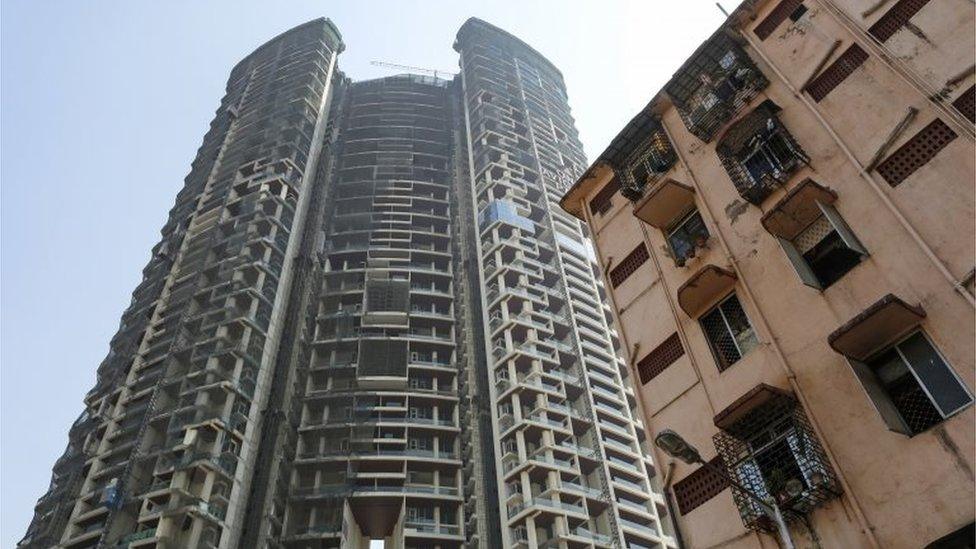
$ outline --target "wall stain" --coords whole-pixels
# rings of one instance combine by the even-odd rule
[[[730,219],[730,223],[733,224],[737,221],[738,217],[748,209],[748,203],[742,201],[738,199],[735,199],[725,207],[725,214]]]
[[[949,436],[944,427],[940,427],[933,431],[940,443],[947,452],[952,456],[956,463],[958,468],[965,472],[971,483],[975,480],[973,471],[960,451],[959,447],[955,443]]]

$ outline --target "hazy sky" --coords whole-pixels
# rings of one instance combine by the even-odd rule
[[[0,123],[2,127],[0,215],[0,300],[0,436],[3,440],[0,455],[0,547],[12,547],[26,530],[35,501],[46,489],[51,467],[66,445],[68,427],[82,409],[82,397],[94,384],[96,366],[101,362],[191,161],[221,97],[230,67],[260,44],[288,28],[322,15],[333,19],[347,45],[338,66],[355,80],[393,74],[368,63],[373,60],[456,71],[457,57],[452,47],[455,32],[468,16],[477,16],[516,34],[550,59],[565,74],[572,108],[588,155],[591,160],[663,84],[693,49],[724,19],[713,0],[487,1],[190,1],[71,1],[3,0],[0,16]],[[730,10],[736,0],[724,0]]]

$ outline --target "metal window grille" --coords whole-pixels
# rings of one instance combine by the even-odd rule
[[[976,84],[964,92],[953,102],[953,106],[964,116],[971,122],[976,123]]]
[[[940,119],[936,119],[920,131],[879,165],[877,169],[878,173],[893,187],[901,183],[919,168],[929,162],[936,154],[957,137],[956,133]]]
[[[620,188],[621,184],[619,179],[615,177],[598,192],[590,202],[590,208],[593,214],[604,214],[611,209],[613,196]]]
[[[637,367],[641,382],[645,384],[662,372],[679,358],[684,355],[684,350],[679,337],[677,333],[674,333],[662,343],[659,345],[637,363]]]
[[[775,107],[764,104],[739,121],[726,132],[716,150],[725,169],[740,195],[751,204],[758,205],[779,186],[785,183],[800,166],[809,162],[809,157],[775,115]]]
[[[868,58],[868,54],[856,44],[853,44],[807,86],[807,90],[814,101],[819,102],[858,68]]]
[[[943,418],[912,374],[908,373],[886,386],[889,397],[912,433],[920,433],[942,422]]]
[[[791,396],[779,395],[750,411],[742,418],[713,437],[713,441],[729,475],[742,485],[762,497],[774,497],[787,521],[795,521],[840,493],[841,489],[824,450],[803,411]],[[751,530],[774,531],[775,525],[755,500],[741,490],[733,486],[733,498],[745,526]]]
[[[621,194],[631,200],[637,200],[641,198],[644,188],[649,184],[657,180],[673,166],[677,159],[676,154],[666,134],[659,125],[647,138],[630,156],[625,163],[627,167],[624,173],[626,184],[621,190]]]
[[[754,28],[754,34],[762,40],[768,38],[782,22],[786,20],[794,11],[802,5],[802,0],[783,0]]]
[[[641,243],[613,269],[610,271],[609,276],[612,287],[616,288],[634,272],[645,262],[649,259],[649,253],[644,243]]]
[[[710,235],[698,210],[693,210],[670,230],[667,235],[667,239],[675,260],[680,264],[687,259],[694,257],[696,248],[703,247]]]
[[[700,323],[715,357],[719,371],[723,371],[736,362],[757,344],[756,337],[747,317],[736,295],[735,293],[700,318]]]
[[[869,365],[874,372],[894,406],[901,416],[911,433],[916,434],[924,431],[943,421],[947,417],[972,403],[972,397],[922,332],[915,332],[871,361]]]
[[[723,125],[731,119],[755,96],[768,85],[769,81],[739,45],[720,30],[697,50],[666,85],[665,90],[676,106],[680,116],[690,132],[705,142],[709,142]]]
[[[869,29],[869,33],[881,42],[885,42],[907,23],[917,12],[929,2],[929,0],[900,0],[890,9],[873,25]]]
[[[714,468],[702,466],[674,484],[673,490],[680,514],[686,515],[691,511],[716,496],[729,486],[727,477],[719,473],[725,467],[721,456],[717,456],[708,463]]]

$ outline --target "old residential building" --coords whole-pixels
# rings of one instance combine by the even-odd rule
[[[773,0],[745,2],[677,71],[671,80],[623,130],[562,199],[563,208],[589,224],[650,433],[672,429],[688,440],[715,469],[676,462],[661,472],[686,547],[772,547],[775,528],[767,513],[729,480],[779,503],[797,546],[914,548],[971,546],[973,533],[974,389],[974,5],[966,0]]]
[[[676,548],[640,413],[596,266],[582,223],[558,208],[559,198],[586,167],[561,72],[517,37],[478,19],[469,19],[456,34],[461,73],[449,79],[410,73],[354,83],[336,68],[343,42],[334,24],[321,18],[287,31],[258,48],[233,69],[222,101],[97,377],[20,547],[362,549],[381,539],[389,549],[529,548]]]

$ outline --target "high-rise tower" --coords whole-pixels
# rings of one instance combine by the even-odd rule
[[[273,360],[282,332],[282,321],[296,269],[296,257],[313,191],[327,120],[336,57],[343,47],[339,33],[328,20],[318,19],[291,30],[263,45],[234,68],[219,108],[166,223],[105,360],[98,369],[98,383],[85,397],[86,409],[71,428],[69,445],[55,466],[50,489],[38,502],[35,517],[21,545],[34,547],[157,546],[230,546],[241,528],[242,508],[247,499],[269,388],[273,381]]]
[[[563,76],[548,60],[516,37],[483,21],[471,19],[460,29],[455,47],[461,54],[461,76],[471,165],[469,175],[479,213],[477,244],[482,281],[486,339],[490,346],[489,370],[498,481],[506,544],[513,547],[570,546],[666,547],[674,543],[662,530],[660,515],[665,514],[665,502],[652,491],[653,465],[643,448],[646,439],[633,391],[625,382],[626,367],[615,351],[616,341],[591,249],[581,225],[558,207],[560,197],[583,170],[585,159],[570,112]]]
[[[462,73],[450,80],[408,74],[353,83],[335,68],[342,38],[329,20],[319,19],[294,28],[257,49],[232,71],[226,93],[148,265],[70,439],[20,547],[364,547],[376,539],[393,548],[672,547],[640,423],[586,236],[579,223],[557,208],[559,197],[585,166],[561,75],[546,59],[516,38],[478,19],[468,20],[457,34]]]

